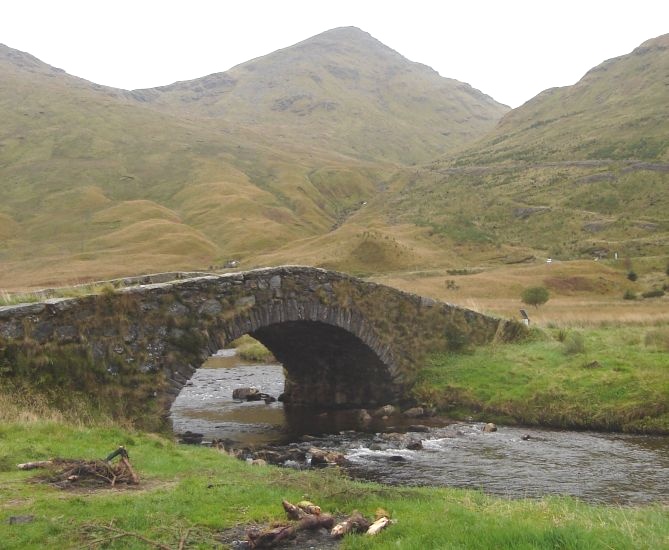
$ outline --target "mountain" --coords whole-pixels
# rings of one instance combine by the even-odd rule
[[[287,48],[237,66],[226,72],[158,88],[132,92],[135,98],[170,112],[183,110],[194,116],[235,122],[264,133],[268,131],[277,144],[290,147],[298,142],[360,158],[412,163],[430,160],[445,151],[471,141],[491,129],[508,108],[465,83],[443,77],[427,66],[410,61],[354,26],[331,30]]]
[[[482,262],[512,261],[537,255],[568,259],[578,257],[649,256],[669,254],[669,34],[645,42],[629,54],[611,59],[592,69],[576,85],[547,90],[504,116],[495,129],[459,153],[448,153],[414,176],[395,198],[394,211],[401,213],[398,220],[428,228],[432,241],[459,251],[460,255]]]
[[[310,249],[299,256],[286,253],[294,262],[318,249],[318,264],[354,258],[358,266],[366,263],[364,231],[349,222],[369,203],[382,201],[396,183],[394,175],[403,163],[413,163],[480,136],[508,109],[465,84],[443,78],[427,67],[408,61],[358,29],[336,29],[220,74],[150,90],[128,91],[101,86],[70,75],[29,55],[0,44],[0,279],[0,287],[53,284],[158,270],[205,268],[236,258],[247,268],[278,249]],[[396,264],[390,248],[383,257]]]

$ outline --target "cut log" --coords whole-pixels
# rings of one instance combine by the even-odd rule
[[[361,515],[358,511],[354,511],[350,517],[334,526],[331,531],[331,537],[340,538],[349,533],[359,533],[366,532],[369,528],[371,524],[368,520]]]
[[[296,527],[296,530],[314,530],[324,528],[329,530],[333,528],[335,522],[334,517],[329,514],[322,514],[318,515],[307,515],[299,521]]]
[[[289,502],[283,499],[282,504],[288,518],[292,520],[300,520],[308,514],[305,511]]]
[[[378,534],[382,530],[387,527],[390,522],[390,519],[386,517],[381,517],[372,524],[368,529],[366,535],[372,536]]]
[[[250,548],[254,549],[259,548],[272,548],[282,541],[294,537],[298,531],[305,530],[314,530],[322,528],[331,529],[334,524],[334,519],[330,514],[312,515],[307,514],[295,524],[289,525],[281,525],[262,531],[247,531],[247,537]]]
[[[297,503],[297,507],[304,511],[306,514],[317,515],[321,515],[321,508],[313,503],[305,500],[306,501],[301,501]]]

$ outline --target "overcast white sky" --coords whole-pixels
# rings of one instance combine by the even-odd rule
[[[431,66],[442,75],[464,81],[514,108],[546,88],[574,84],[588,69],[611,57],[626,54],[646,40],[669,32],[669,0],[559,0],[458,0],[342,0],[327,2],[303,0],[4,0],[0,10],[0,43],[29,53],[69,73],[101,84],[128,89],[152,87],[223,71],[245,61],[291,45],[326,30],[342,26],[357,26],[408,58]]]

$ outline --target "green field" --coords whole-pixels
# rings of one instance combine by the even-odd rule
[[[461,418],[472,416],[481,420],[494,419],[504,423],[550,426],[560,428],[669,434],[669,325],[657,326],[620,326],[597,328],[535,330],[527,342],[482,347],[465,354],[434,355],[422,372],[414,391],[419,400],[434,404],[447,414]]]

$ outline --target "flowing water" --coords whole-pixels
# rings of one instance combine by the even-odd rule
[[[397,485],[423,485],[477,488],[489,493],[517,498],[557,494],[571,495],[593,502],[636,504],[655,502],[669,503],[669,438],[550,430],[501,426],[497,432],[483,433],[481,424],[471,423],[446,424],[437,420],[412,422],[429,423],[429,432],[405,434],[408,422],[393,418],[386,422],[377,420],[363,431],[359,429],[357,415],[351,412],[331,413],[301,409],[285,409],[281,403],[241,402],[231,400],[233,388],[253,386],[270,395],[277,396],[283,391],[283,368],[279,365],[245,365],[237,359],[232,351],[223,350],[196,373],[177,398],[171,410],[175,434],[190,431],[204,434],[205,440],[228,439],[243,447],[296,444],[306,434],[312,434],[307,445],[343,453],[348,460],[347,469],[352,476]],[[406,443],[422,441],[422,450],[407,450]]]

